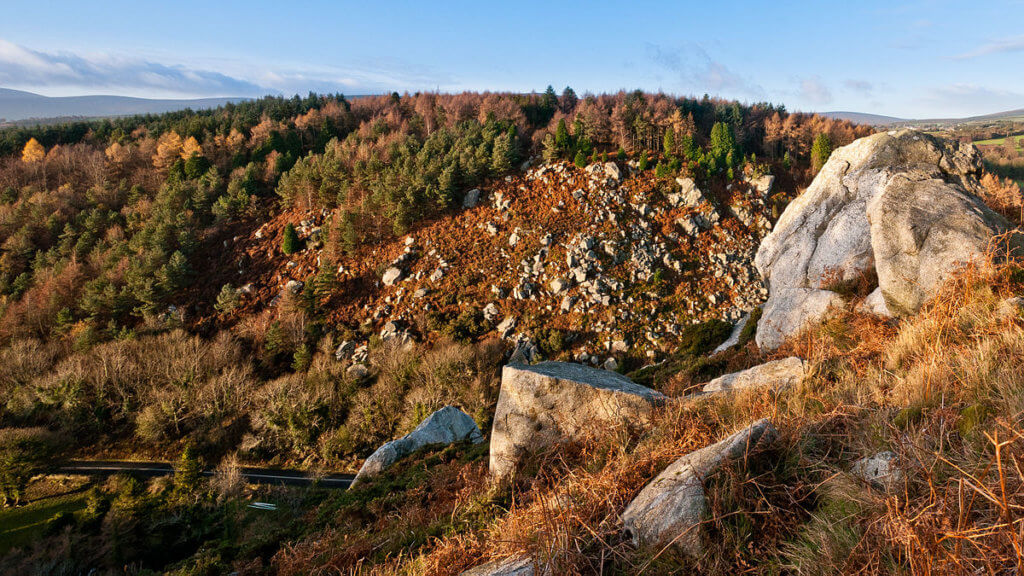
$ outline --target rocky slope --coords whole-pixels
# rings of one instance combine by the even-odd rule
[[[535,167],[466,194],[462,211],[418,229],[398,241],[353,258],[342,257],[337,268],[337,287],[327,304],[331,324],[348,332],[417,339],[466,313],[487,332],[521,344],[553,330],[566,337],[566,349],[579,361],[598,365],[627,356],[652,363],[672,348],[675,337],[685,325],[713,319],[735,321],[767,296],[752,262],[757,245],[770,228],[772,195],[785,196],[772,189],[772,176],[734,182],[714,196],[687,179],[666,180],[636,169],[635,164],[607,162],[582,169],[563,163]],[[331,225],[328,213],[312,213],[303,215],[285,214],[251,233],[225,238],[223,260],[236,263],[236,276],[215,280],[233,282],[243,292],[242,313],[256,313],[276,305],[283,293],[299,294],[321,269],[323,239]],[[308,248],[287,258],[280,253],[280,235],[291,221]],[[366,341],[352,341],[337,352],[345,360]]]

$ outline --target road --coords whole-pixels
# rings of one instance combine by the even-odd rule
[[[161,462],[94,461],[77,460],[69,462],[57,470],[58,473],[94,476],[109,476],[117,474],[124,474],[140,477],[154,477],[170,475],[174,473],[173,465]],[[316,482],[319,487],[348,489],[355,475],[333,474],[317,479],[304,472],[298,471],[243,467],[241,471],[242,477],[248,482],[258,484],[277,484],[295,486],[308,486]],[[206,476],[213,476],[215,471],[207,470],[201,473]]]

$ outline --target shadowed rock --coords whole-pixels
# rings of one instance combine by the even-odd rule
[[[761,420],[720,442],[689,454],[674,462],[645,487],[628,506],[622,516],[625,537],[638,546],[661,547],[672,543],[688,554],[700,555],[703,550],[700,526],[710,513],[703,482],[726,462],[744,457],[755,448],[767,446],[776,438],[777,432],[768,420]]]
[[[637,384],[617,373],[576,364],[560,362],[543,362],[535,365],[511,364],[504,367],[501,387],[492,430],[490,449],[490,473],[498,481],[511,477],[522,456],[567,441],[581,438],[612,426],[632,426],[647,420],[655,406],[665,401],[666,397],[655,391]]]
[[[368,457],[350,486],[355,486],[362,481],[376,476],[402,458],[424,447],[436,445],[446,445],[465,440],[478,443],[483,441],[483,436],[473,419],[455,406],[447,406],[430,415],[411,432],[403,437],[384,444]]]

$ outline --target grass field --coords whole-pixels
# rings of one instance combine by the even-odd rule
[[[1004,145],[1006,138],[996,138],[998,139],[993,139],[977,141],[974,142],[975,145],[980,145],[984,146],[993,145]],[[1019,148],[1022,144],[1022,141],[1024,141],[1024,134],[1020,134],[1012,136],[1016,141]]]
[[[16,508],[0,508],[0,555],[6,554],[10,549],[28,545],[40,538],[46,529],[49,521],[62,512],[71,514],[85,508],[86,504],[85,482],[61,482],[45,479],[34,483],[28,490],[29,504]]]

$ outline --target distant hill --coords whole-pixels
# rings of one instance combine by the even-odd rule
[[[169,112],[187,108],[198,109],[214,108],[230,102],[238,102],[246,99],[235,97],[192,99],[151,99],[104,95],[64,97],[49,97],[23,91],[0,88],[0,121],[14,122],[32,119],[45,119],[63,117],[93,118]]]
[[[842,111],[824,112],[818,114],[834,119],[845,120],[858,124],[877,126],[945,126],[959,124],[970,124],[1011,121],[1024,121],[1024,108],[984,115],[961,118],[906,119],[866,113]]]
[[[843,111],[833,111],[820,113],[823,116],[839,120],[846,120],[856,124],[862,124],[878,126],[882,126],[899,123],[907,122],[907,120],[899,118],[874,114],[866,113]]]

